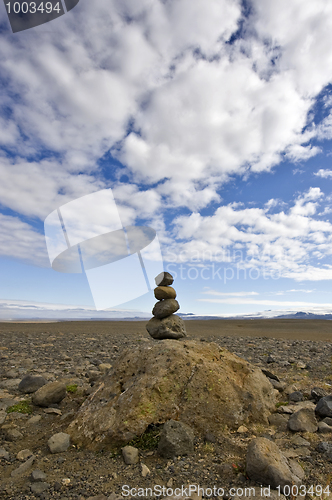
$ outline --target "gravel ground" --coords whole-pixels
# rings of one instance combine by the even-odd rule
[[[258,425],[243,432],[231,432],[225,428],[223,440],[217,441],[211,436],[197,436],[194,455],[170,460],[160,458],[152,445],[141,440],[137,445],[140,451],[140,464],[125,465],[120,450],[113,452],[94,453],[72,446],[64,453],[51,454],[47,445],[48,438],[59,432],[64,432],[78,409],[102,374],[103,364],[113,364],[123,350],[142,342],[155,342],[147,335],[144,322],[68,322],[42,324],[0,323],[0,447],[10,455],[0,459],[0,499],[85,499],[101,494],[115,498],[121,496],[123,486],[150,488],[157,485],[173,488],[194,483],[206,488],[215,486],[224,488],[226,498],[231,487],[242,488],[256,485],[247,478],[245,470],[246,449],[253,436],[269,436],[287,456],[295,458],[304,469],[306,476],[303,482],[307,487],[330,484],[332,474],[332,463],[322,454],[316,451],[317,442],[324,441],[332,442],[332,434],[308,433],[294,433],[278,427]],[[287,402],[289,394],[296,390],[302,391],[305,399],[310,399],[311,388],[318,386],[330,393],[332,384],[332,342],[332,322],[309,322],[301,329],[302,322],[294,321],[283,328],[275,322],[259,327],[259,335],[255,336],[255,325],[251,322],[186,322],[189,336],[203,342],[213,341],[252,363],[271,372],[279,378],[284,388],[279,394],[279,402]],[[28,395],[24,396],[17,390],[18,382],[28,373],[44,376],[48,381],[59,380],[77,388],[76,392],[67,392],[66,398],[58,405],[53,405],[56,413],[46,413],[43,408],[32,406],[33,414],[7,413],[7,409],[23,399],[30,401]],[[39,494],[32,494],[30,473],[37,468],[46,474],[47,489]],[[35,457],[32,466],[23,474],[12,474],[24,461],[16,457],[21,450],[29,450]],[[311,445],[304,446],[295,439],[300,435]],[[142,463],[151,471],[145,478],[142,474]],[[12,430],[20,431],[16,437]],[[296,340],[294,332],[298,332]]]

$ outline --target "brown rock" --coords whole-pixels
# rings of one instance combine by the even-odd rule
[[[166,272],[161,272],[155,279],[156,285],[159,286],[167,286],[172,285],[173,281],[174,281],[173,277],[170,273]]]
[[[289,418],[288,422],[288,426],[290,430],[300,432],[316,432],[318,429],[318,424],[316,419],[314,410],[310,408],[302,408],[296,412]]]
[[[62,401],[66,395],[66,387],[64,383],[58,382],[50,382],[43,386],[34,393],[32,397],[32,401],[35,405],[45,407],[49,406],[51,404],[58,403]]]
[[[154,293],[155,297],[157,300],[170,299],[175,299],[176,297],[176,292],[173,287],[169,286],[158,286],[158,287],[154,289]]]
[[[145,327],[152,338],[161,340],[164,339],[178,339],[182,338],[186,336],[186,332],[184,323],[183,319],[176,315],[173,314],[165,318],[160,319],[156,318],[151,318]]]
[[[156,303],[152,311],[153,316],[154,316],[159,319],[161,319],[169,316],[176,312],[180,307],[178,302],[174,299],[165,299],[167,300],[163,300]]]
[[[213,343],[189,341],[183,343],[173,340],[165,340],[161,342],[141,344],[122,353],[109,373],[104,376],[102,382],[83,404],[66,431],[71,437],[74,443],[92,450],[112,448],[125,444],[137,436],[141,436],[150,424],[161,424],[171,419],[180,420],[192,427],[196,433],[205,435],[208,430],[217,437],[222,435],[222,428],[226,424],[233,429],[238,429],[239,425],[253,422],[268,423],[267,417],[275,407],[275,394],[272,386],[260,369]]]

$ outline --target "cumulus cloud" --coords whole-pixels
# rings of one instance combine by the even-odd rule
[[[320,148],[309,143],[314,138],[323,139],[331,136],[331,115],[320,124],[314,124],[310,115],[317,96],[331,80],[332,62],[330,39],[332,24],[332,6],[321,0],[310,2],[282,0],[277,3],[253,0],[251,14],[245,17],[237,0],[181,0],[161,1],[157,0],[101,0],[97,2],[82,2],[70,13],[55,21],[15,36],[2,31],[0,49],[0,68],[5,91],[1,103],[4,112],[0,124],[0,144],[5,145],[0,160],[0,203],[21,214],[42,219],[58,206],[77,197],[108,187],[112,187],[125,225],[144,217],[160,232],[162,241],[170,243],[172,237],[193,240],[183,243],[184,252],[216,250],[223,246],[237,245],[251,255],[270,245],[272,253],[289,272],[298,272],[298,261],[315,251],[317,259],[329,254],[330,224],[314,218],[320,196],[297,200],[291,209],[268,215],[265,209],[222,206],[209,218],[198,213],[212,203],[222,203],[220,187],[234,177],[272,170],[285,157],[294,162],[303,161],[319,153]],[[185,207],[194,213],[189,216],[176,219],[173,234],[167,231],[165,211]],[[99,162],[107,153],[123,162],[124,168],[111,161]],[[123,174],[128,175],[126,183],[119,181]],[[241,36],[234,36],[241,25]]]
[[[175,230],[176,243],[170,248],[166,259],[179,262],[192,261],[206,261],[225,262],[245,269],[256,268],[260,269],[264,268],[277,273],[281,276],[299,280],[332,279],[332,267],[324,262],[325,258],[330,259],[332,254],[332,224],[317,217],[316,212],[323,195],[319,188],[311,188],[307,191],[298,196],[288,211],[269,213],[269,204],[264,208],[244,208],[227,205],[219,207],[212,216],[203,216],[197,212],[187,216],[181,216],[176,219]]]
[[[332,177],[332,170],[326,169],[319,169],[318,171],[313,174],[317,176],[319,177],[328,179]]]

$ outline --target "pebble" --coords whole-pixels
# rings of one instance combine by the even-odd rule
[[[25,461],[33,455],[33,451],[32,453],[29,449],[24,449],[26,450],[22,450],[17,453],[16,458],[21,461]]]
[[[126,446],[122,448],[122,454],[124,461],[127,465],[132,465],[138,463],[139,459],[139,451],[136,447],[130,446]]]
[[[51,453],[58,453],[67,451],[70,445],[70,435],[62,432],[60,433],[54,434],[53,436],[49,438],[48,443],[47,443]]]

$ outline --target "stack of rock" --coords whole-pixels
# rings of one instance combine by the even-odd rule
[[[183,319],[174,314],[179,308],[179,304],[176,299],[176,292],[173,287],[169,286],[173,284],[173,278],[171,274],[167,272],[161,272],[155,279],[157,286],[154,290],[154,294],[158,301],[153,308],[152,313],[154,317],[147,323],[146,328],[151,337],[155,339],[179,339],[186,336],[186,332]]]

